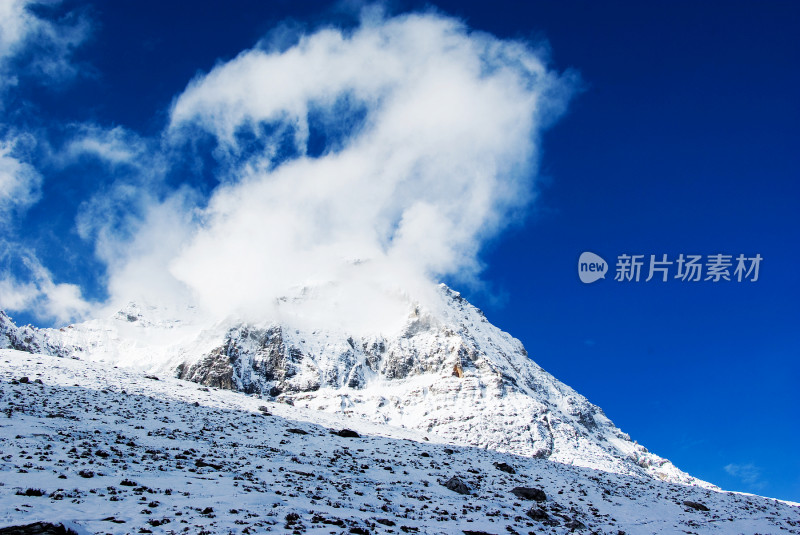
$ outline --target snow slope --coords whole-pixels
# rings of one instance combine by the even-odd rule
[[[336,414],[310,410],[167,377],[148,376],[127,369],[72,359],[0,349],[0,527],[44,521],[71,521],[92,533],[259,533],[267,531],[302,533],[640,533],[800,533],[800,506],[775,500],[658,481],[646,475],[621,475],[475,447],[447,445],[420,432]],[[543,501],[524,499],[511,492],[518,486],[537,490],[528,495]],[[455,476],[463,485],[463,495],[443,485]],[[344,437],[331,433],[347,427],[361,436]]]

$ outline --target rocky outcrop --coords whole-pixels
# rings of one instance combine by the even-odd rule
[[[82,348],[64,343],[59,336],[53,336],[45,331],[29,325],[21,327],[16,326],[13,321],[4,311],[0,310],[0,349],[8,348],[31,353],[52,355],[62,357],[69,357],[82,352]],[[72,327],[64,327],[61,331]]]
[[[305,358],[301,350],[284,342],[282,328],[277,326],[266,329],[258,329],[241,326],[228,331],[222,344],[200,359],[180,364],[177,369],[177,377],[213,387],[237,390],[248,393],[266,394],[276,396],[285,391],[313,391],[319,388],[319,380],[306,382],[299,384],[292,382]]]

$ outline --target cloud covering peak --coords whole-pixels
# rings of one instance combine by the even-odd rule
[[[195,213],[186,227],[161,229],[155,236],[179,234],[187,240],[173,255],[153,255],[169,261],[164,268],[209,311],[263,318],[275,312],[274,307],[312,291],[330,304],[336,318],[396,316],[396,310],[383,298],[401,293],[422,294],[441,276],[471,278],[479,272],[478,254],[483,243],[503,229],[532,199],[539,131],[562,112],[573,88],[572,78],[549,71],[541,54],[526,44],[470,31],[457,20],[433,14],[416,14],[365,22],[350,32],[329,28],[299,37],[295,45],[279,50],[254,48],[194,79],[174,101],[165,138],[174,151],[202,145],[211,138],[221,181],[202,210]],[[292,311],[307,317],[311,311]]]
[[[34,253],[7,241],[1,308],[30,311],[32,303],[55,303],[37,306],[33,314],[65,321],[107,312],[133,301],[179,310],[195,305],[214,321],[232,316],[242,320],[295,322],[360,331],[387,331],[406,319],[411,302],[429,302],[439,280],[475,281],[481,270],[479,255],[484,244],[521,217],[534,198],[540,132],[562,113],[575,85],[574,76],[549,69],[544,52],[525,42],[499,39],[470,29],[456,19],[430,12],[386,18],[367,8],[359,24],[347,29],[324,27],[301,34],[285,28],[279,40],[265,41],[195,78],[173,99],[163,131],[149,137],[119,124],[110,127],[91,121],[64,124],[56,143],[43,147],[49,171],[70,179],[88,170],[97,177],[91,194],[83,198],[74,217],[76,237],[92,247],[105,272],[89,303],[78,286],[54,282]],[[56,23],[34,17],[27,0],[10,3],[16,22],[0,38],[0,70],[11,68],[21,55],[37,56],[30,37],[48,28],[49,44],[61,43],[54,57],[69,67],[69,53],[87,33],[79,16],[69,16]],[[47,173],[23,159],[23,133],[6,131],[0,142],[0,224],[36,204],[48,184]]]

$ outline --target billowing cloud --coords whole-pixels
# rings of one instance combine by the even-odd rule
[[[574,87],[574,77],[551,71],[542,52],[526,42],[503,40],[471,30],[455,19],[428,12],[391,18],[367,17],[353,30],[324,28],[289,41],[284,34],[279,47],[260,45],[194,79],[174,100],[163,136],[146,139],[119,126],[75,125],[54,158],[64,168],[90,158],[102,163],[107,177],[94,195],[82,202],[76,228],[106,265],[109,307],[133,300],[164,306],[198,305],[214,319],[234,316],[251,321],[279,320],[373,331],[390,329],[408,314],[409,299],[425,301],[442,277],[474,281],[481,269],[479,255],[484,244],[521,217],[534,199],[539,134],[562,112]],[[61,311],[54,303],[47,305],[48,315],[61,318],[89,311],[78,292],[52,282],[45,269],[27,285],[6,276],[4,283],[18,310],[21,303],[66,302]]]
[[[512,222],[532,200],[539,133],[562,111],[571,91],[571,79],[550,71],[541,55],[527,44],[470,31],[458,21],[431,13],[368,21],[349,33],[329,28],[299,38],[296,44],[282,50],[251,49],[192,81],[174,103],[166,136],[171,148],[199,146],[198,140],[213,139],[221,183],[203,208],[176,223],[159,212],[139,227],[149,244],[164,253],[147,255],[165,262],[173,278],[187,288],[206,310],[261,319],[290,311],[296,318],[320,315],[319,302],[311,309],[296,308],[311,294],[332,305],[331,316],[357,323],[397,316],[399,301],[386,298],[409,292],[418,297],[431,289],[431,281],[444,276],[474,277],[480,270],[478,256],[483,244]],[[112,284],[124,275],[129,290],[137,276],[124,269],[111,273]]]

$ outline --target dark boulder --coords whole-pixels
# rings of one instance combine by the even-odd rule
[[[66,528],[62,525],[42,522],[39,522],[30,524],[0,528],[0,535],[77,535],[73,530]]]
[[[706,512],[710,510],[708,507],[701,503],[700,503],[687,500],[682,503],[686,506],[696,510]]]
[[[526,515],[534,520],[541,522],[546,520],[550,517],[545,510],[539,507],[535,506],[526,512]]]
[[[527,487],[515,487],[511,492],[516,496],[522,499],[535,501],[540,502],[544,501],[547,499],[544,491],[540,489]]]
[[[467,495],[471,494],[471,490],[458,476],[454,476],[442,485],[449,489],[462,495]]]
[[[506,463],[502,462],[503,463],[494,462],[494,467],[501,471],[511,474],[515,474],[516,473],[514,468],[510,465]]]

